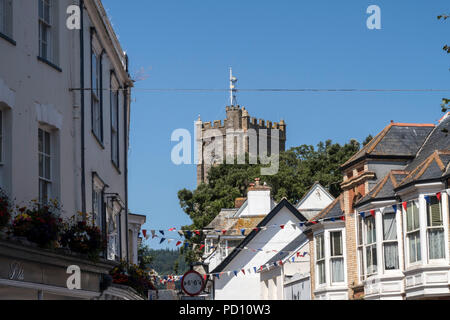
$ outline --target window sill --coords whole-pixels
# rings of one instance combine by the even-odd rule
[[[53,68],[59,72],[62,72],[62,69],[53,63],[44,58],[43,58],[39,56],[37,56],[37,58],[39,61],[44,63],[48,65]]]
[[[121,174],[121,170],[120,169],[115,162],[111,160],[112,165],[116,170],[119,174],[120,176]]]
[[[91,133],[94,138],[101,148],[102,149],[103,149],[104,151],[105,147],[103,143],[97,136],[94,132],[94,131],[91,130]]]
[[[14,46],[16,46],[16,41],[15,41],[10,37],[0,32],[0,38],[2,38]]]

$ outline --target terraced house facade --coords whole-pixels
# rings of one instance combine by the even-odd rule
[[[448,132],[450,125],[450,115],[446,114],[438,124],[413,124],[391,123],[360,151],[342,166],[343,178],[341,196],[311,220],[322,220],[311,227],[310,238],[312,293],[314,299],[450,299],[449,228],[450,139]]]
[[[67,218],[80,212],[88,213],[107,239],[107,250],[102,253],[100,261],[96,263],[80,258],[22,245],[11,240],[0,239],[0,298],[19,299],[69,299],[74,298],[91,299],[98,298],[102,292],[104,277],[120,259],[130,260],[129,244],[136,243],[137,232],[128,230],[127,157],[130,116],[130,94],[133,83],[128,72],[128,57],[122,49],[100,0],[73,1],[69,0],[0,0],[0,49],[2,62],[0,66],[0,186],[18,206],[26,205],[32,198],[42,205],[56,199],[62,207],[61,216]],[[70,290],[66,287],[67,269],[71,264],[81,267],[81,290]],[[68,28],[66,23],[71,14],[76,13],[70,6],[80,9],[80,28]]]

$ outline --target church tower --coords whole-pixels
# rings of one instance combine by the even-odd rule
[[[225,162],[229,149],[233,152],[232,157],[235,158],[240,146],[237,136],[231,137],[227,136],[227,131],[242,132],[244,136],[242,146],[244,153],[248,153],[252,154],[252,149],[259,153],[260,138],[267,140],[267,149],[270,156],[271,152],[271,138],[272,130],[278,129],[278,136],[279,152],[285,151],[286,135],[286,125],[283,119],[278,123],[250,117],[249,113],[245,107],[241,107],[237,102],[237,78],[233,76],[231,67],[230,69],[230,105],[226,107],[226,117],[223,121],[219,120],[215,120],[212,122],[203,122],[200,118],[195,122],[197,153],[198,164],[197,165],[197,185],[208,182],[208,172],[211,167]],[[256,144],[254,149],[249,146],[250,141],[248,137],[248,133],[256,133]],[[227,140],[235,142],[233,148],[227,148]],[[214,154],[214,150],[223,149],[222,157],[218,154]]]

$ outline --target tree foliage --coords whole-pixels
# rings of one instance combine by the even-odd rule
[[[272,188],[271,193],[275,201],[279,201],[283,198],[287,198],[291,203],[295,204],[300,200],[316,181],[328,189],[333,196],[338,196],[341,191],[340,184],[342,180],[340,166],[360,149],[361,144],[354,139],[343,145],[328,140],[320,143],[315,147],[311,145],[302,145],[281,153],[278,173],[272,176],[260,176],[261,165],[238,164],[232,165],[223,164],[211,168],[208,174],[208,183],[199,185],[195,191],[184,189],[177,192],[181,207],[194,223],[190,226],[183,227],[186,229],[202,229],[212,221],[222,208],[233,208],[235,199],[239,197],[245,197],[248,186],[256,178],[260,178]],[[198,261],[200,253],[185,249],[186,258],[189,262]],[[204,237],[194,234],[189,240],[192,243],[201,243]],[[369,136],[363,143],[367,143],[373,138]]]

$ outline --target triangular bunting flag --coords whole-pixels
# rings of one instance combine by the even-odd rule
[[[345,216],[342,216],[340,219],[343,221],[345,221],[346,217],[345,219]]]
[[[245,236],[245,232],[246,230],[245,229],[241,229],[241,233],[244,237]]]
[[[404,211],[407,211],[407,202],[406,201],[402,203],[402,204]]]
[[[426,196],[424,197],[427,203],[429,204],[431,199],[430,196]]]
[[[392,205],[392,207],[395,213],[397,212],[397,205],[395,204],[396,205]]]
[[[237,277],[238,271],[233,271],[236,277]]]
[[[370,214],[374,217],[375,217],[375,210],[370,210]]]
[[[152,239],[156,237],[155,230],[151,230],[152,238]]]
[[[176,230],[176,228],[170,228],[169,231],[171,232]]]
[[[285,225],[280,225],[280,228],[283,229],[284,229]]]
[[[202,244],[199,249],[200,251],[203,250],[203,249],[205,246],[206,245]]]
[[[257,272],[257,268],[255,266],[254,268],[254,272],[256,273]]]
[[[436,193],[436,198],[437,196],[438,201],[441,201],[441,197],[442,193],[441,192],[437,192],[439,193]]]
[[[160,244],[164,242],[166,239],[165,238],[161,238],[160,243]]]
[[[144,238],[146,238],[147,232],[147,230],[143,229],[142,231]]]
[[[241,270],[244,275],[245,275],[245,270],[243,269]]]
[[[186,250],[189,246],[189,243],[187,242],[184,243],[184,247]]]
[[[164,235],[164,231],[163,230],[159,230],[159,232],[163,235]]]
[[[198,235],[200,235],[201,234],[199,230],[195,230],[194,233]]]
[[[365,217],[365,212],[361,212],[359,213],[362,218],[364,219]]]
[[[176,246],[178,246],[183,243],[180,241],[179,240],[176,244]]]

